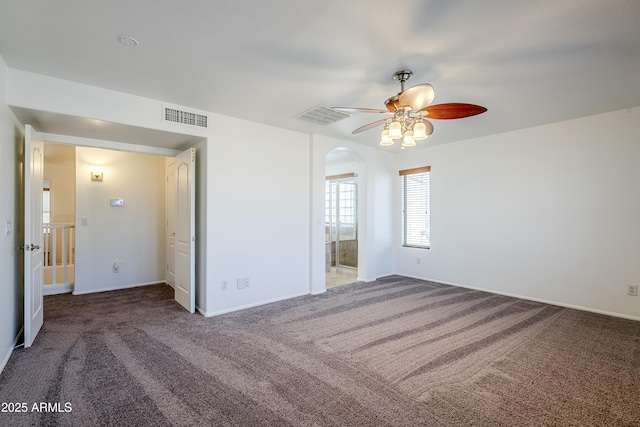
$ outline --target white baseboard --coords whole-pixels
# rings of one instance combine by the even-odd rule
[[[24,327],[21,327],[12,344],[7,353],[0,363],[0,374],[2,373],[12,354],[14,349],[15,348],[17,344],[19,339],[23,332]]]
[[[71,282],[66,284],[44,285],[43,288],[43,296],[60,294],[73,292],[74,286]]]
[[[73,295],[79,295],[95,293],[126,289],[151,285],[162,284],[166,282],[163,280],[156,280],[158,281],[140,283],[136,284],[124,285],[106,288],[95,289],[87,290],[83,290],[79,291],[74,289]]]
[[[489,293],[511,297],[536,302],[558,306],[573,309],[600,314],[631,320],[640,321],[640,317],[614,312],[576,305],[550,300],[543,299],[519,294],[499,291],[478,287],[449,282],[433,279],[415,276],[401,274],[397,273],[397,275],[447,285],[486,292]]]
[[[211,312],[205,312],[198,307],[195,308],[205,317],[211,317],[242,310],[285,300],[302,296],[309,295],[306,291],[305,293],[301,293],[289,295],[284,297],[280,297],[259,302],[235,307],[226,309],[219,310]]]

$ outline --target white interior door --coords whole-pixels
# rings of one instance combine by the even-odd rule
[[[194,184],[195,170],[195,149],[191,148],[175,157],[176,208],[175,251],[175,282],[174,293],[176,301],[191,313],[195,313],[195,188]]]
[[[175,162],[172,162],[167,165],[166,176],[167,174],[167,228],[166,233],[167,237],[166,270],[166,281],[171,287],[175,288],[175,277],[176,253],[175,249],[176,227],[176,220],[177,206],[176,195],[177,185],[175,167]]]
[[[43,230],[42,223],[44,148],[43,138],[28,124],[25,130],[25,139],[24,200],[25,204],[24,221],[24,248],[25,252],[24,261],[24,344],[25,348],[30,347],[43,323]]]

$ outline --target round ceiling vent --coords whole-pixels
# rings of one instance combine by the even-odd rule
[[[130,36],[124,35],[119,35],[117,38],[120,43],[126,46],[136,47],[139,43],[136,39]]]

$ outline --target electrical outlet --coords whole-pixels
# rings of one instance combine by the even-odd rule
[[[238,278],[237,281],[237,289],[241,289],[249,287],[249,278]]]
[[[226,281],[222,281],[221,284],[221,290],[227,290],[228,284],[228,282]]]
[[[627,288],[627,295],[632,296],[638,296],[638,285],[628,285]]]

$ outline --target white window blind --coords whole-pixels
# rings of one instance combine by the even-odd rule
[[[426,248],[430,248],[430,166],[412,169],[399,171],[401,182],[402,212],[402,240],[403,246]]]

